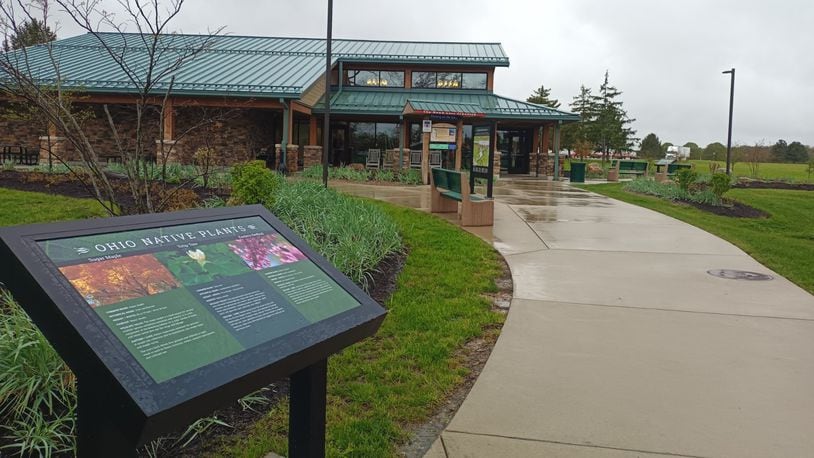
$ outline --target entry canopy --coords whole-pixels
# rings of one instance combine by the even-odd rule
[[[176,430],[240,397],[320,361],[378,330],[386,311],[262,206],[247,206],[0,228],[0,278],[77,376],[82,389],[94,393],[105,410],[109,409],[109,420],[136,447],[161,434]]]
[[[485,114],[478,104],[470,103],[437,102],[421,100],[408,100],[402,114],[442,115],[465,117],[484,117]]]

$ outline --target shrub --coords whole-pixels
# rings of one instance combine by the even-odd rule
[[[709,190],[703,190],[689,195],[689,200],[696,203],[714,206],[720,206],[722,202],[720,196],[716,195],[713,191]]]
[[[731,186],[731,181],[730,176],[724,173],[715,173],[711,178],[710,185],[712,193],[720,200],[724,194],[730,190]]]
[[[273,204],[275,194],[281,184],[284,180],[282,176],[268,169],[263,161],[251,161],[246,163],[235,166],[232,171],[231,181],[232,183],[232,192],[230,200],[230,204],[240,205],[241,204],[262,204],[268,206]]]
[[[690,193],[671,183],[661,183],[642,178],[626,183],[624,189],[628,191],[652,195],[671,200],[689,200]]]
[[[400,172],[397,177],[398,181],[405,184],[416,185],[423,184],[423,180],[419,171],[414,169],[407,169],[407,170]]]
[[[388,169],[383,169],[377,171],[375,175],[375,179],[379,181],[386,181],[390,182],[395,181],[395,175],[393,171]]]
[[[676,174],[676,181],[680,189],[686,192],[690,192],[690,187],[696,183],[698,179],[698,174],[694,170],[690,169],[680,169]]]

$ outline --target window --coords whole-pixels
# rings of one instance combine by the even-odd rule
[[[351,162],[360,163],[364,163],[369,148],[375,148],[379,149],[383,152],[388,149],[398,148],[399,144],[399,123],[375,123],[353,122],[349,123],[350,129],[350,140],[352,152]]]
[[[398,71],[380,71],[379,85],[383,87],[397,87],[399,88],[404,87],[404,72]]]
[[[462,73],[462,88],[467,89],[487,89],[487,73]]]
[[[437,81],[436,88],[446,88],[453,89],[460,88],[461,84],[461,73],[440,73],[440,71],[437,75]]]
[[[437,74],[434,72],[412,72],[412,87],[417,88],[436,88],[436,80]]]
[[[412,73],[412,87],[417,88],[465,89],[474,89],[483,90],[487,89],[487,74],[483,72],[466,73],[456,72],[421,72],[417,71]]]
[[[346,75],[346,81],[349,86],[376,87],[404,87],[404,72],[398,71],[359,70],[347,70]]]

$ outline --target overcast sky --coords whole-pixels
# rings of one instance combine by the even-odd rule
[[[511,67],[497,71],[495,92],[522,100],[543,83],[566,107],[583,83],[596,91],[607,68],[612,83],[623,92],[622,99],[640,138],[653,131],[664,141],[680,144],[693,140],[702,146],[715,141],[726,142],[729,78],[720,71],[736,67],[733,143],[750,144],[763,140],[772,145],[778,138],[814,145],[814,0],[761,1],[650,1],[418,0],[401,2],[382,0],[334,0],[334,37],[348,38],[441,41],[500,41],[510,58]],[[325,37],[326,0],[187,0],[174,28],[184,33],[199,33],[225,25],[225,34],[244,35]],[[58,16],[60,38],[81,32],[66,19]]]

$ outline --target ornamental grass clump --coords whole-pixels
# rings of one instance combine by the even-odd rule
[[[377,207],[361,199],[346,196],[312,181],[289,181],[279,188],[272,205],[266,205],[270,210],[297,233],[341,271],[347,275],[356,283],[367,289],[371,273],[384,258],[401,249],[402,244],[395,222]]]
[[[30,319],[6,290],[0,293],[0,403],[0,434],[2,446],[0,455],[13,454],[24,456],[50,456],[62,453],[70,453],[74,450],[75,408],[76,404],[75,377]]]

